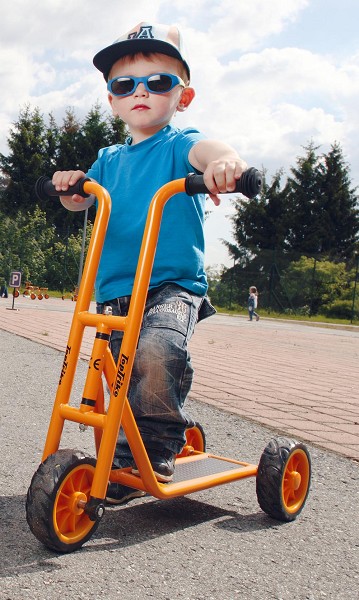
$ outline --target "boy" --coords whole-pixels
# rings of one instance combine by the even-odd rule
[[[186,110],[196,94],[190,84],[190,69],[184,53],[181,36],[177,28],[149,23],[141,23],[110,45],[95,55],[94,64],[103,74],[107,82],[108,98],[113,114],[119,116],[128,126],[130,135],[125,144],[100,149],[97,160],[86,175],[105,187],[112,197],[112,211],[96,282],[97,311],[102,313],[105,306],[111,306],[114,315],[127,314],[142,235],[150,201],[155,192],[168,181],[183,177],[193,170],[204,173],[204,181],[215,204],[219,204],[218,193],[234,191],[236,182],[247,167],[232,148],[221,142],[206,140],[196,129],[177,130],[170,123],[175,113]],[[129,400],[157,479],[163,483],[173,479],[175,457],[185,444],[185,429],[193,424],[183,411],[184,402],[191,386],[193,371],[187,346],[197,321],[215,312],[206,297],[207,283],[204,267],[204,239],[203,230],[205,195],[197,195],[192,198],[180,193],[170,200],[165,207],[152,276],[129,391]],[[138,473],[125,437],[121,431],[116,449],[112,468],[133,467],[133,472]],[[117,484],[110,484],[107,493],[107,503],[122,504],[145,493]],[[53,174],[53,184],[60,193],[86,174],[81,171],[66,171]],[[62,197],[61,202],[71,210],[82,210],[95,201],[75,195],[70,198]],[[123,333],[114,331],[111,338],[111,350],[117,362]]]

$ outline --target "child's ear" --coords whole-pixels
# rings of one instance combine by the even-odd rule
[[[108,94],[108,100],[112,110],[113,116],[117,116],[114,110],[113,103],[113,96],[110,94]]]
[[[177,106],[177,111],[182,112],[186,110],[192,101],[195,96],[195,92],[194,89],[190,87],[185,87],[182,92],[181,97]]]

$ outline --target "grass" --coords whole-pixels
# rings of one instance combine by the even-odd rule
[[[263,308],[257,312],[261,317],[282,320],[287,320],[303,322],[315,324],[318,323],[332,325],[341,325],[345,326],[352,325],[359,326],[359,318],[355,318],[352,322],[348,319],[332,318],[321,315],[312,315],[314,316],[294,314],[281,313]],[[247,317],[248,311],[235,305],[231,308],[221,307],[215,306],[218,313],[225,314],[243,316]]]

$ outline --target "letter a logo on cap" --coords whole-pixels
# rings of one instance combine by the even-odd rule
[[[129,34],[128,39],[154,39],[154,35],[152,33],[152,27],[153,26],[150,25],[146,26],[141,26],[140,31],[138,32],[134,32]]]

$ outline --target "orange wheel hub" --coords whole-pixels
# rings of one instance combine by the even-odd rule
[[[282,485],[282,495],[285,508],[289,513],[293,513],[297,512],[305,500],[309,484],[310,474],[310,467],[306,453],[301,449],[296,449],[290,456],[285,468]]]
[[[53,514],[53,522],[55,531],[59,539],[65,543],[73,543],[84,538],[93,526],[93,522],[89,518],[84,509],[89,498],[94,474],[94,467],[88,464],[84,464],[75,468],[67,475],[58,491],[54,505]]]

